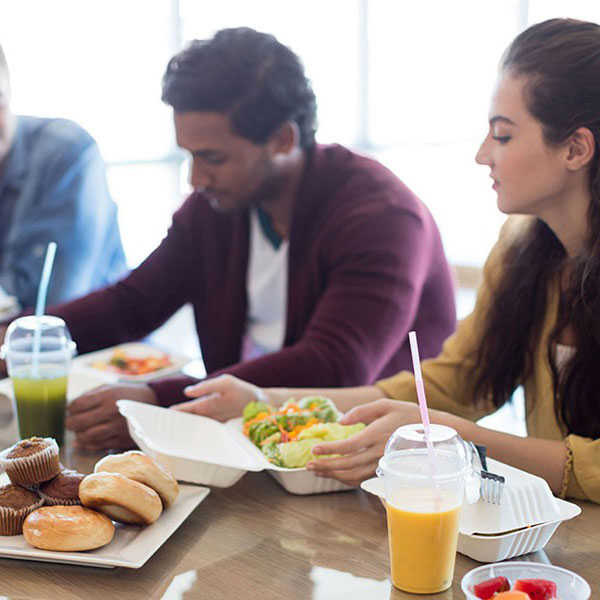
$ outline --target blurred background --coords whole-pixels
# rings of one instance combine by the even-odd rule
[[[11,71],[13,91],[12,109],[18,114],[66,117],[77,121],[96,137],[108,166],[109,185],[119,208],[120,225],[129,265],[134,268],[160,242],[170,222],[170,217],[188,191],[186,161],[175,145],[170,109],[160,102],[161,78],[168,59],[190,39],[209,37],[219,28],[244,25],[272,33],[301,56],[319,102],[318,142],[338,142],[378,158],[391,169],[428,204],[440,228],[449,260],[456,267],[463,289],[459,291],[459,317],[471,309],[477,273],[495,240],[504,217],[497,210],[487,168],[476,165],[473,157],[486,132],[488,103],[501,53],[514,36],[528,25],[550,17],[565,16],[600,21],[599,0],[252,0],[84,0],[14,0],[2,2],[0,12],[0,42],[4,47]]]

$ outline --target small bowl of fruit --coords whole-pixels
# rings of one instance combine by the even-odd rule
[[[589,600],[591,593],[590,586],[582,577],[569,570],[551,565],[531,562],[510,561],[485,565],[474,569],[465,574],[461,582],[461,586],[467,600]]]

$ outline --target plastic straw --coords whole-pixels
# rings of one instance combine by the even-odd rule
[[[430,435],[430,424],[428,415],[426,399],[423,380],[420,365],[420,360],[415,330],[409,333],[409,341],[410,345],[417,392],[419,406],[424,432],[425,440],[428,452],[431,470],[432,475],[436,473],[435,458],[433,446]]]
[[[52,269],[57,247],[56,242],[49,242],[47,248],[36,301],[35,312],[35,316],[39,318],[44,314],[48,290]],[[34,378],[38,376],[38,371],[39,355],[41,343],[41,323],[38,322],[34,334],[34,341],[32,355],[32,369]]]

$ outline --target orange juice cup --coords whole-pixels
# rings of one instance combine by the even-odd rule
[[[401,590],[416,594],[433,594],[449,588],[452,582],[458,538],[460,512],[463,501],[466,469],[466,456],[463,442],[451,428],[431,425],[434,459],[433,463],[427,449],[416,444],[411,447],[387,450],[379,463],[378,475],[384,479],[390,552],[391,576],[394,586]],[[413,433],[418,434],[418,426],[413,426]],[[440,444],[435,443],[436,438],[444,442]]]

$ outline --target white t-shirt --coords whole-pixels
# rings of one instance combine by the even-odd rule
[[[289,240],[282,240],[278,248],[273,245],[260,222],[257,210],[252,210],[250,214],[250,241],[249,262],[247,272],[247,287],[248,309],[246,332],[242,354],[242,360],[249,360],[279,350],[283,344],[285,332],[287,304],[288,259]]]

